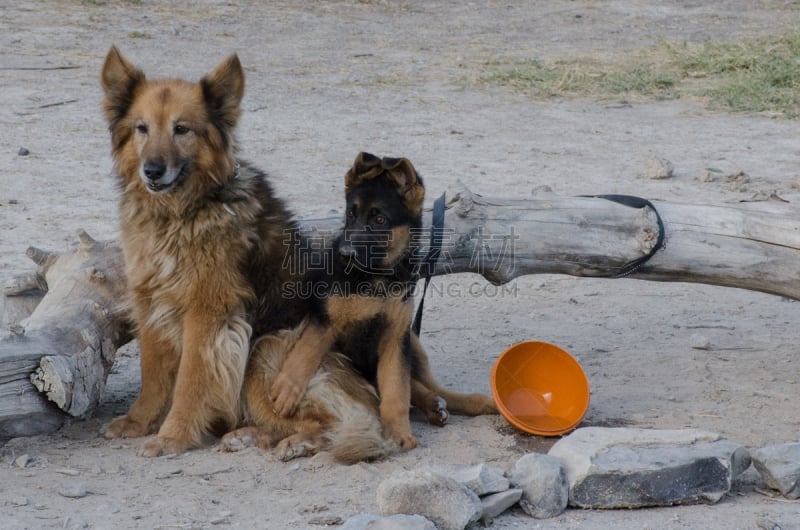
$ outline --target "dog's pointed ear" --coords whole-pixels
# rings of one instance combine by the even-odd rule
[[[366,152],[360,152],[357,156],[351,168],[345,175],[345,188],[347,193],[365,180],[376,176],[382,171],[381,160],[376,156]]]
[[[387,158],[382,158],[381,165],[389,177],[395,184],[400,194],[402,195],[409,210],[416,213],[420,212],[424,198],[424,186],[421,179],[410,161],[405,158]]]
[[[237,55],[233,54],[223,61],[208,75],[200,81],[204,99],[210,114],[211,121],[221,130],[227,133],[236,126],[240,113],[240,106],[244,93],[244,71]]]
[[[104,105],[104,111],[111,130],[115,130],[118,123],[127,113],[133,101],[136,90],[145,82],[145,75],[123,56],[116,46],[112,46],[107,55],[101,73],[101,84],[105,94]]]

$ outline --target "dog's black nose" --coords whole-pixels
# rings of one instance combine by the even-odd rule
[[[356,248],[351,245],[346,243],[342,243],[339,247],[339,253],[341,257],[345,258],[349,258],[351,259],[357,257],[358,252]]]
[[[158,162],[153,162],[151,161],[144,164],[143,169],[146,178],[152,181],[156,181],[164,175],[166,171],[166,165],[162,163]]]

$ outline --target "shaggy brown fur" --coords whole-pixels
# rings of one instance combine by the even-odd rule
[[[354,374],[351,364],[345,356],[334,352],[326,352],[321,358],[319,366],[310,379],[305,393],[292,417],[285,419],[276,413],[267,392],[292,349],[301,341],[308,340],[309,332],[305,324],[296,328],[263,337],[255,345],[247,370],[243,391],[245,426],[225,435],[221,443],[224,450],[233,451],[253,445],[266,449],[274,447],[278,457],[283,460],[312,455],[322,450],[328,450],[338,462],[348,464],[385,457],[397,451],[399,447],[381,437],[381,424],[378,415],[379,402],[374,387],[364,379]]]
[[[180,452],[202,443],[207,434],[218,434],[237,425],[242,415],[240,396],[252,341],[256,346],[250,362],[255,372],[244,389],[246,419],[258,421],[280,435],[270,438],[270,446],[289,436],[280,449],[288,456],[297,444],[324,446],[323,433],[336,430],[336,420],[357,412],[378,426],[376,400],[368,385],[335,355],[322,362],[320,382],[301,407],[305,412],[295,420],[273,425],[271,416],[263,417],[253,394],[271,386],[273,373],[263,367],[282,359],[305,327],[306,302],[281,296],[284,283],[299,280],[301,247],[292,218],[282,202],[275,198],[264,174],[235,157],[233,130],[238,120],[245,76],[237,56],[231,56],[197,84],[175,79],[149,80],[112,46],[103,67],[104,110],[111,131],[112,151],[122,193],[120,204],[121,241],[141,351],[142,383],[140,394],[127,415],[115,419],[107,429],[107,437],[135,437],[159,433],[143,445],[142,454],[149,456]],[[379,426],[370,430],[368,421],[352,428],[376,443],[363,453],[354,441],[352,455],[344,448],[343,459],[369,458],[384,451]]]

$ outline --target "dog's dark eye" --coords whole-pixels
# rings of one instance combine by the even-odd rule
[[[350,220],[351,219],[355,218],[355,208],[352,208],[347,211],[347,216]]]
[[[386,217],[381,214],[377,214],[379,215],[374,216],[373,221],[375,224],[380,225],[385,225],[387,221]]]
[[[138,124],[137,126],[136,124],[136,129],[139,133],[146,134],[147,134],[148,130],[147,126],[143,124]]]
[[[183,125],[175,125],[173,131],[175,135],[182,135],[186,134],[190,131],[189,128]]]

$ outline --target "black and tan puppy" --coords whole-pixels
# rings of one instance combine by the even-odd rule
[[[276,409],[281,415],[291,415],[305,392],[306,383],[315,371],[324,352],[330,349],[343,353],[366,379],[376,385],[380,399],[379,411],[384,436],[407,451],[418,445],[410,426],[409,409],[412,403],[423,411],[432,424],[442,425],[447,421],[448,409],[456,414],[477,415],[497,412],[491,398],[481,394],[458,394],[441,388],[431,374],[427,356],[418,338],[410,329],[413,310],[413,293],[418,277],[420,231],[424,186],[410,161],[403,158],[379,158],[367,153],[360,153],[345,177],[346,199],[346,217],[344,229],[333,245],[328,265],[310,273],[315,293],[324,292],[315,305],[307,334],[315,338],[317,347],[296,348],[290,353],[271,391]]]

